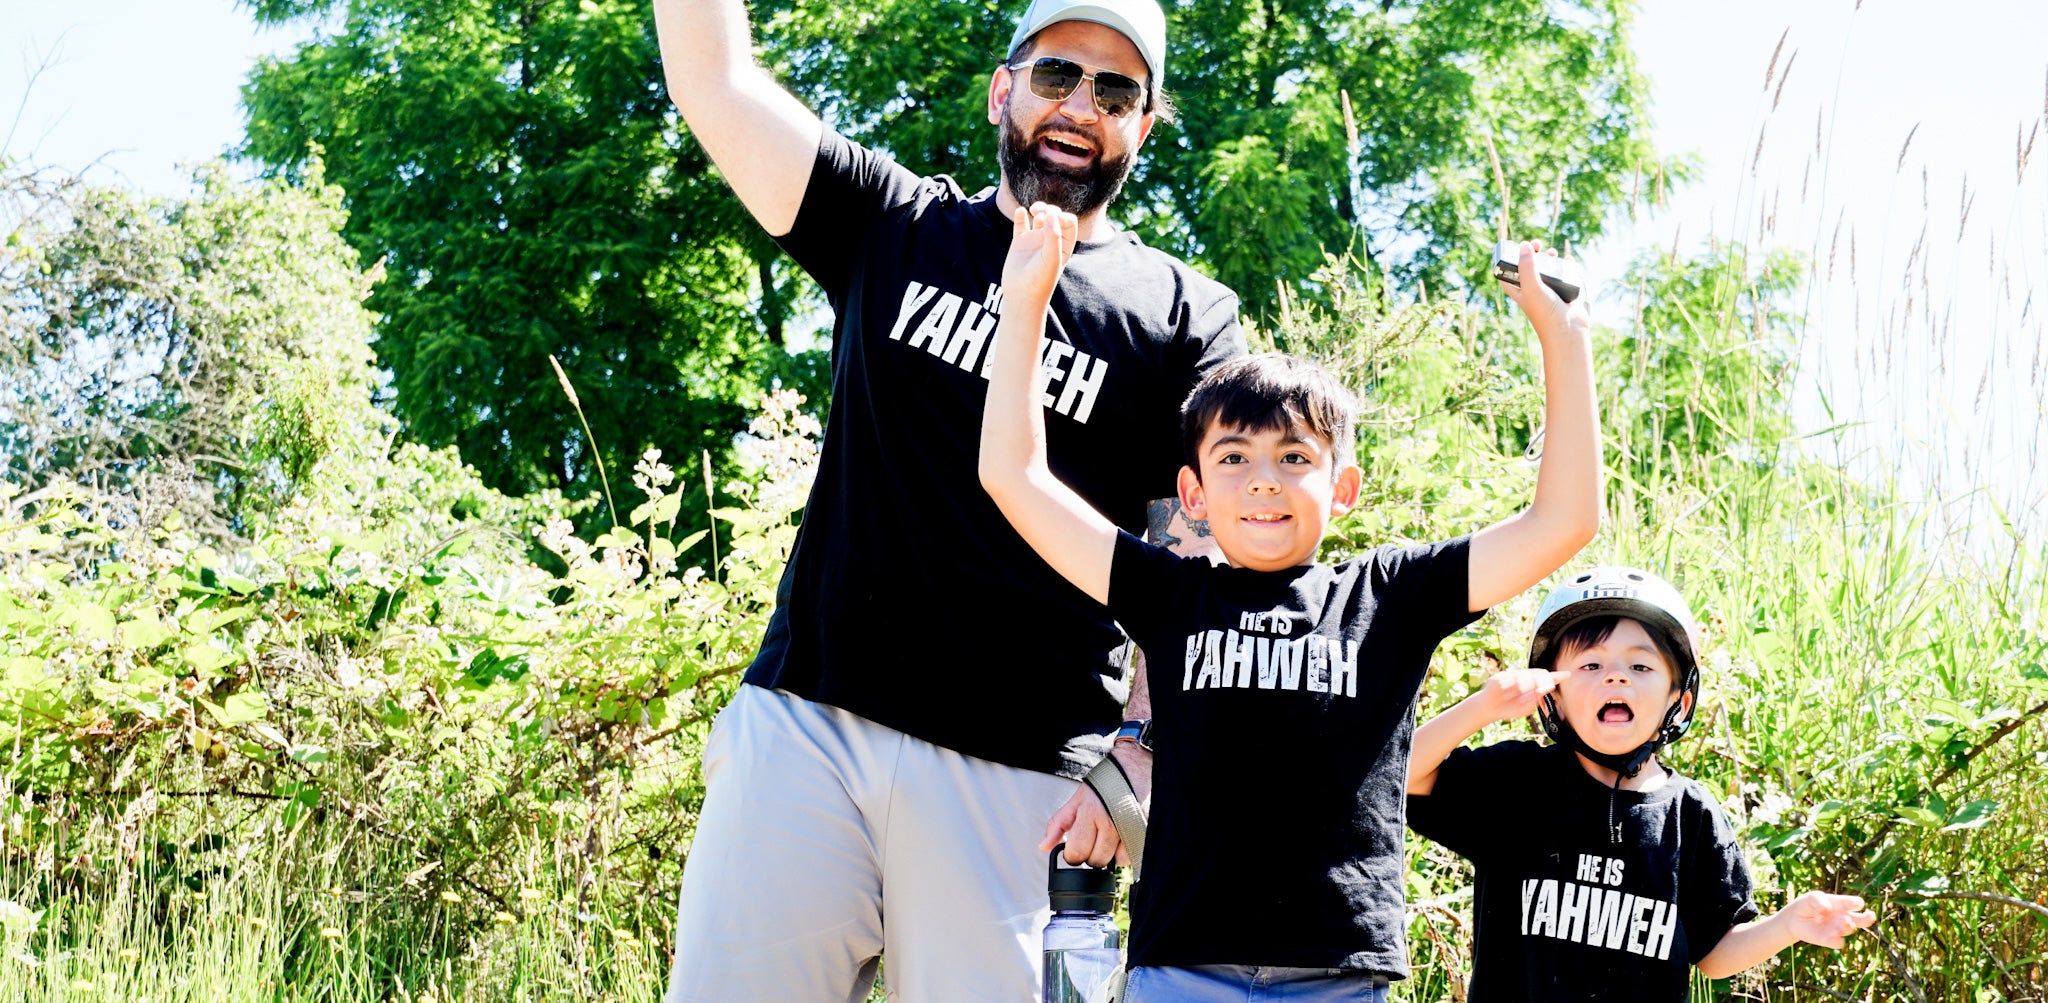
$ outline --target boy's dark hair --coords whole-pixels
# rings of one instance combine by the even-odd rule
[[[1254,432],[1283,431],[1299,427],[1330,442],[1333,452],[1333,469],[1355,461],[1352,432],[1358,407],[1356,398],[1330,371],[1315,362],[1275,352],[1244,356],[1215,367],[1201,380],[1182,407],[1183,454],[1186,465],[1200,474],[1199,452],[1207,430],[1213,426]]]
[[[1556,668],[1557,662],[1567,655],[1576,653],[1605,642],[1624,619],[1632,619],[1618,615],[1591,616],[1572,624],[1556,637],[1549,646],[1542,660],[1545,664],[1535,665],[1531,667],[1548,670]],[[1643,626],[1653,645],[1664,659],[1675,686],[1681,681],[1681,662],[1668,641],[1661,632],[1640,621],[1634,621]]]

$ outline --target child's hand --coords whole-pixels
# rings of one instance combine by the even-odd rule
[[[1861,897],[1812,891],[1801,895],[1787,906],[1782,913],[1794,936],[1800,941],[1834,949],[1842,949],[1847,935],[1856,930],[1871,927],[1875,921],[1875,912],[1864,909],[1865,903]]]
[[[1478,692],[1468,699],[1478,701],[1478,709],[1491,721],[1509,721],[1524,718],[1534,713],[1543,696],[1557,689],[1568,673],[1563,671],[1549,671],[1537,669],[1518,669],[1499,672],[1489,679]]]
[[[1049,302],[1052,291],[1064,266],[1071,256],[1078,236],[1078,221],[1076,216],[1044,203],[1034,203],[1028,210],[1020,206],[1013,214],[1013,239],[1003,270],[1004,303],[1040,304]]]
[[[1524,241],[1520,245],[1519,275],[1523,277],[1520,287],[1501,282],[1504,292],[1521,307],[1541,337],[1546,340],[1568,332],[1583,338],[1590,334],[1590,314],[1587,304],[1589,298],[1584,291],[1568,305],[1545,283],[1541,281],[1536,264],[1536,254],[1555,254],[1555,250],[1544,250],[1541,241]]]

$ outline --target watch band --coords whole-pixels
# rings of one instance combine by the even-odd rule
[[[1152,736],[1152,719],[1124,720],[1112,735],[1112,744],[1128,741],[1134,743],[1147,752],[1154,751]]]

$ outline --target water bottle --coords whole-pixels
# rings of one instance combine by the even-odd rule
[[[1119,973],[1122,964],[1120,936],[1114,916],[1117,879],[1115,867],[1067,866],[1060,857],[1064,849],[1055,848],[1050,855],[1048,885],[1052,917],[1045,930],[1042,1003],[1106,1003],[1110,996],[1112,979]]]

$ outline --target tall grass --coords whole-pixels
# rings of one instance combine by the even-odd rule
[[[84,804],[49,805],[92,827],[43,840],[38,846],[0,845],[0,898],[43,912],[39,922],[11,924],[0,965],[0,1000],[115,999],[183,1003],[523,1000],[652,999],[665,981],[670,905],[557,858],[559,848],[524,839],[511,849],[517,884],[478,892],[439,879],[411,853],[341,816],[281,828],[275,809],[222,798],[124,827]],[[60,844],[72,859],[54,858]]]
[[[1876,902],[1880,924],[1838,953],[1802,946],[1737,979],[1696,986],[1696,999],[2048,1001],[2048,574],[2048,550],[2030,495],[2040,454],[2041,322],[2026,276],[2048,274],[2044,248],[2031,243],[2025,141],[1988,269],[1997,278],[1993,349],[1964,380],[1981,400],[2010,405],[2010,424],[1889,426],[1862,421],[1862,395],[1903,392],[1943,363],[1930,350],[1954,335],[1935,275],[1977,258],[1967,221],[1940,255],[1921,220],[1887,219],[1882,237],[1857,232],[1826,199],[1827,149],[1815,139],[1821,184],[1737,199],[1756,226],[1736,241],[1648,255],[1599,307],[1609,514],[1601,537],[1578,561],[1640,564],[1671,576],[1706,620],[1706,678],[1698,725],[1667,759],[1717,793],[1744,836],[1765,910],[1808,888],[1855,892]],[[664,981],[679,861],[700,790],[691,763],[701,719],[686,728],[635,732],[627,756],[538,801],[477,796],[476,809],[502,812],[489,829],[429,846],[364,810],[381,785],[312,809],[269,784],[239,787],[214,765],[199,734],[150,760],[159,773],[113,786],[9,786],[0,804],[0,1000],[309,1001],[655,1000]],[[1530,339],[1517,321],[1438,300],[1393,304],[1341,261],[1324,276],[1327,306],[1292,308],[1269,337],[1278,347],[1322,356],[1370,394],[1360,438],[1369,495],[1332,536],[1329,557],[1392,539],[1431,539],[1476,528],[1527,503],[1541,441]],[[1408,1000],[1463,1000],[1471,937],[1469,871],[1454,856],[1412,839],[1410,890],[1415,977],[1396,992]],[[1434,714],[1524,655],[1536,592],[1499,609],[1438,653],[1421,711]],[[488,771],[499,761],[474,737],[501,721],[419,717],[403,750]],[[1759,102],[1757,158],[1764,158],[1789,69],[1775,54]],[[706,640],[706,665],[742,658],[760,622],[734,619],[749,636]],[[390,760],[371,727],[335,753],[374,765]],[[1999,216],[1989,183],[1958,203],[1980,220]],[[1806,219],[1805,255],[1776,253],[1793,218]],[[712,708],[722,692],[708,681],[670,695]],[[85,654],[66,663],[66,686],[96,686]],[[583,691],[606,694],[635,681],[624,668]],[[363,638],[357,657],[386,650],[389,630]],[[1524,724],[1497,727],[1486,739],[1532,734]],[[1915,195],[1907,148],[1895,173]],[[476,598],[499,602],[482,572]],[[610,612],[590,605],[591,635]],[[748,572],[771,590],[774,567]],[[744,504],[720,516],[746,526]],[[1923,233],[1903,251],[1891,235]]]

